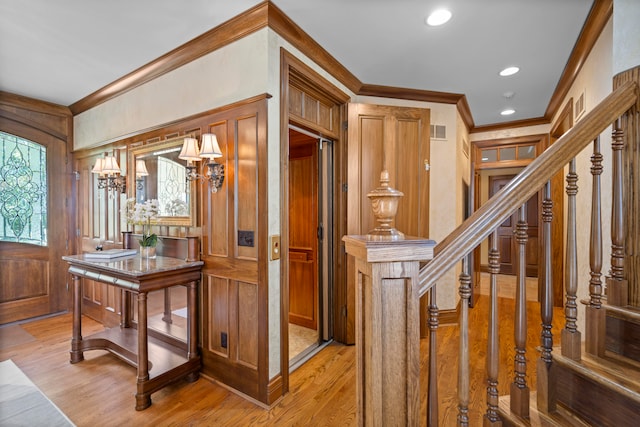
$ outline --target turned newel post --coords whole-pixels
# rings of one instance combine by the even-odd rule
[[[356,259],[356,328],[357,414],[359,426],[394,426],[419,425],[420,403],[419,378],[420,374],[419,299],[419,263],[432,258],[433,242],[425,239],[406,237],[391,226],[402,193],[389,187],[387,171],[382,174],[381,187],[368,194],[372,201],[374,213],[379,225],[365,236],[344,236],[346,251]]]

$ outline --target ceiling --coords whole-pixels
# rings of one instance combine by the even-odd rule
[[[547,107],[594,0],[272,0],[280,9],[364,84],[462,94],[466,96],[476,126],[543,117]],[[68,106],[134,70],[259,3],[255,0],[55,0],[0,0],[0,90]],[[424,21],[429,12],[440,6],[447,6],[453,13],[452,20],[440,27],[428,27]],[[497,72],[510,65],[517,65],[521,72],[509,77],[500,77]],[[515,114],[505,117],[499,112],[508,107],[515,109]],[[506,92],[514,92],[513,98],[504,97]]]

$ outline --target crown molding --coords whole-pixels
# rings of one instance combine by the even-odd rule
[[[523,127],[549,124],[550,122],[547,118],[543,117],[535,118],[492,124],[477,126],[471,129],[470,133],[474,134],[484,132],[506,130],[521,127]]]
[[[44,114],[66,117],[70,117],[72,113],[69,108],[61,105],[31,98],[25,96],[3,91],[0,91],[0,103],[14,107],[19,107],[23,109]]]

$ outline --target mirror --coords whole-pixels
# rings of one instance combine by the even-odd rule
[[[158,199],[160,212],[156,223],[162,225],[195,226],[196,198],[196,188],[195,181],[186,181],[187,168],[187,162],[178,158],[184,139],[188,135],[131,149],[129,159],[129,173],[128,181],[136,184],[128,186],[130,190],[129,197],[135,197],[137,203],[153,199]]]

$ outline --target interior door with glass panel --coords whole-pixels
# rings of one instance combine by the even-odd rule
[[[0,268],[1,274],[0,297],[0,323],[6,323],[54,313],[67,308],[67,285],[66,264],[60,260],[65,253],[67,241],[67,225],[68,185],[66,179],[71,179],[71,174],[66,173],[65,159],[66,151],[65,142],[48,134],[33,133],[38,141],[29,140],[2,130],[0,134]]]

